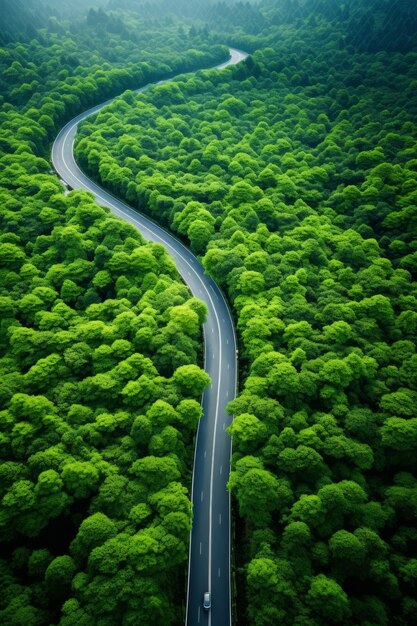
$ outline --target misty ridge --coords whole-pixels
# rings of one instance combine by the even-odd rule
[[[219,31],[219,22],[233,36],[234,31],[256,35],[263,31],[266,36],[269,28],[292,23],[296,28],[308,19],[313,26],[319,19],[332,20],[343,27],[346,39],[345,43],[364,50],[374,51],[385,49],[405,51],[414,48],[417,29],[417,6],[414,0],[374,0],[370,2],[363,0],[261,0],[252,2],[237,0],[195,0],[191,3],[187,0],[97,0],[74,0],[67,2],[60,0],[0,0],[0,41],[7,42],[20,38],[26,40],[37,36],[37,29],[61,31],[57,20],[65,19],[71,28],[82,29],[85,25],[118,33],[135,41],[140,31],[151,26],[157,26],[158,22],[173,23],[177,20],[186,20],[190,27],[209,29],[215,33]],[[247,45],[252,46],[248,38]]]

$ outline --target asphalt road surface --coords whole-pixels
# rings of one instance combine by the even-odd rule
[[[207,322],[204,326],[205,346],[205,368],[213,382],[205,392],[202,400],[204,413],[199,425],[196,442],[193,477],[192,499],[193,503],[193,524],[191,534],[186,613],[186,626],[195,626],[202,624],[212,626],[231,626],[230,551],[230,498],[226,486],[229,474],[231,447],[231,439],[225,431],[232,419],[226,414],[226,405],[236,395],[237,365],[236,339],[232,319],[222,293],[214,281],[205,275],[202,265],[186,246],[158,225],[103,189],[84,174],[75,162],[73,150],[78,123],[98,111],[111,101],[107,101],[77,116],[63,128],[54,142],[52,150],[52,163],[63,182],[73,189],[82,189],[92,192],[99,204],[109,207],[113,213],[137,227],[145,239],[162,243],[173,258],[181,275],[193,294],[206,303],[209,313]],[[243,60],[248,54],[230,48],[230,60],[216,67],[220,70]],[[203,595],[207,590],[211,593],[211,610],[203,609]]]

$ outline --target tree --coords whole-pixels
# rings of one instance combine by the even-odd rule
[[[240,275],[239,282],[239,288],[242,293],[246,295],[256,294],[263,291],[265,287],[265,282],[263,277],[260,272],[252,271],[245,271]]]
[[[350,385],[353,378],[353,374],[348,364],[344,361],[340,359],[332,359],[324,364],[320,371],[320,376],[323,380],[332,385],[344,388]]]
[[[122,394],[124,398],[124,403],[129,407],[140,408],[150,403],[156,397],[157,387],[153,381],[146,375],[142,374],[137,381],[129,381],[126,386],[122,390]]]
[[[94,548],[104,543],[109,539],[116,536],[117,532],[116,523],[100,511],[84,519],[80,526],[77,534],[70,547],[71,553],[78,563],[83,563]]]
[[[25,259],[25,255],[23,251],[17,246],[10,243],[2,243],[0,246],[0,266],[7,268],[15,269],[20,267],[23,263]]]
[[[295,395],[301,391],[300,379],[297,371],[294,366],[286,362],[282,362],[273,366],[268,375],[267,379],[271,395],[277,398],[284,397],[291,395]]]
[[[389,448],[400,453],[412,453],[415,449],[417,445],[417,418],[409,419],[404,419],[393,417],[387,419],[381,429],[382,443]]]
[[[299,472],[303,475],[304,479],[310,481],[314,481],[326,474],[326,468],[323,461],[323,457],[311,447],[300,445],[294,449],[292,448],[286,448],[278,455],[277,463],[278,467],[286,474],[291,474]]]
[[[229,193],[226,199],[234,206],[238,206],[244,203],[252,203],[262,198],[263,194],[262,190],[258,187],[250,184],[244,181],[241,181],[230,187]]]
[[[152,425],[151,420],[147,417],[142,415],[138,415],[135,419],[132,425],[131,433],[130,433],[135,443],[140,444],[147,444],[150,439],[152,431]]]
[[[207,373],[202,370],[195,365],[185,365],[177,368],[175,371],[172,378],[174,383],[180,390],[197,398],[203,393],[204,389],[210,382],[210,378]]]
[[[415,393],[407,389],[401,389],[390,394],[383,395],[380,402],[380,408],[387,413],[397,415],[406,418],[410,418],[414,416],[414,403],[417,396]]]
[[[178,330],[192,336],[196,335],[199,329],[200,324],[198,314],[187,305],[179,305],[171,309],[169,314],[171,320],[175,326]]]
[[[237,473],[232,472],[228,486],[232,492],[236,493],[239,503],[239,508],[240,514],[248,518],[253,525],[258,527],[267,525],[270,520],[270,512],[277,509],[281,510],[285,510],[292,498],[292,493],[287,482],[283,480],[278,480],[269,472],[263,469],[253,468],[248,471],[240,478]]]
[[[76,567],[70,556],[66,555],[56,557],[50,564],[46,570],[45,575],[45,582],[48,593],[52,595],[56,600],[60,599],[61,600],[69,596],[71,589],[71,583],[76,571]]]
[[[191,249],[197,254],[201,254],[205,252],[208,243],[212,237],[214,233],[214,229],[212,225],[202,220],[196,220],[191,223],[187,231],[190,242]]]
[[[345,530],[340,530],[333,534],[329,541],[330,552],[337,571],[346,576],[350,573],[358,572],[364,567],[366,558],[366,551],[364,546],[357,536]]]
[[[248,578],[248,583],[255,592],[265,593],[268,589],[270,594],[273,591],[277,583],[278,577],[278,571],[277,564],[272,559],[262,558],[252,560],[249,565]]]
[[[310,547],[312,540],[311,532],[307,524],[300,522],[291,522],[284,529],[282,540],[282,545],[284,549],[288,554],[301,555],[304,551]]]
[[[97,489],[99,481],[99,473],[95,466],[92,463],[79,461],[75,461],[64,465],[62,472],[62,479],[67,490],[77,498],[86,498],[89,494]]]
[[[291,509],[290,518],[291,521],[299,521],[303,522],[312,529],[319,527],[325,521],[325,513],[322,501],[317,495],[301,495],[299,499],[294,503]]]
[[[176,409],[182,428],[185,428],[193,433],[196,428],[199,420],[202,414],[202,408],[200,403],[195,400],[187,399],[188,400],[183,400],[177,405]]]
[[[173,481],[177,480],[180,476],[180,474],[177,463],[175,459],[167,456],[163,457],[147,456],[134,462],[129,472],[134,475],[146,489],[152,492],[158,491]]]
[[[188,495],[187,489],[178,482],[172,482],[159,491],[150,496],[149,501],[158,512],[161,517],[165,517],[172,513],[183,513],[190,521],[191,517],[191,504]]]
[[[319,619],[323,619],[332,623],[344,623],[350,616],[350,610],[348,597],[341,587],[333,579],[329,578],[322,574],[313,578],[307,595],[307,602]]]
[[[232,424],[227,430],[232,435],[234,447],[240,452],[244,454],[251,454],[259,448],[266,439],[267,435],[267,428],[256,416],[248,413],[237,415]]]

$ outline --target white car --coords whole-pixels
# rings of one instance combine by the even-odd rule
[[[203,596],[203,607],[205,610],[209,610],[211,607],[211,593],[209,592],[205,592]]]

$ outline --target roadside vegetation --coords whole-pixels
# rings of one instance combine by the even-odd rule
[[[1,51],[1,90],[2,94],[0,176],[0,306],[1,328],[0,365],[1,390],[0,489],[1,579],[0,622],[6,626],[150,624],[179,624],[184,616],[182,603],[191,519],[190,489],[194,434],[201,414],[200,397],[209,380],[202,368],[202,325],[206,315],[205,305],[193,297],[180,278],[174,264],[162,246],[146,242],[135,229],[96,204],[86,192],[65,192],[47,160],[51,139],[64,122],[87,107],[125,89],[204,62],[209,64],[226,55],[222,46],[196,54],[189,48],[202,42],[178,35],[177,28],[165,31],[165,48],[161,49],[162,29],[148,39],[147,47],[91,23],[91,14],[72,33],[54,22],[34,40],[7,44]]]
[[[235,311],[241,348],[241,394],[228,408],[236,416],[231,430],[234,452],[230,486],[238,511],[238,594],[245,593],[247,604],[237,619],[239,624],[412,624],[416,608],[415,516],[417,423],[415,411],[417,396],[415,341],[417,337],[415,215],[417,153],[415,148],[417,55],[414,51],[381,50],[375,40],[368,51],[351,36],[352,15],[327,17],[316,11],[305,20],[299,14],[289,23],[269,27],[258,38],[259,49],[241,65],[221,72],[204,71],[152,89],[139,96],[127,93],[81,126],[76,153],[81,166],[117,194],[171,228],[201,256],[207,270],[226,291]],[[386,5],[379,3],[379,21]],[[260,47],[264,36],[269,46]]]
[[[89,193],[65,192],[47,162],[51,140],[65,121],[98,102],[122,93],[113,103],[82,124],[75,149],[79,163],[93,178],[175,232],[201,257],[208,273],[223,287],[232,306],[239,335],[241,393],[230,405],[234,454],[229,484],[234,500],[236,526],[237,622],[240,626],[407,625],[416,622],[417,425],[416,150],[417,16],[413,0],[374,0],[371,5],[361,0],[264,0],[260,4],[113,0],[103,10],[89,2],[73,16],[60,12],[53,1],[54,16],[28,1],[12,4],[0,56],[0,197],[1,422],[0,475],[1,581],[0,622],[7,626],[180,625],[190,522],[189,492],[193,437],[200,414],[199,397],[209,379],[200,368],[204,305],[190,296],[163,247],[145,242],[137,231],[95,204]],[[225,42],[253,53],[243,64],[222,71],[183,72],[215,64],[226,57]],[[180,75],[139,95],[131,90],[170,75]]]

